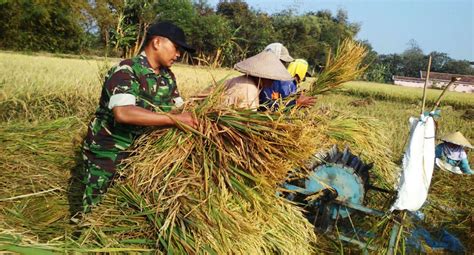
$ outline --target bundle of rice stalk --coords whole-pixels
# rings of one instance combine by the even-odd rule
[[[291,167],[309,157],[312,148],[308,130],[299,125],[289,123],[279,116],[275,116],[248,111],[209,111],[200,114],[200,124],[199,133],[186,133],[176,130],[162,130],[153,132],[139,140],[134,156],[128,160],[129,168],[123,173],[127,176],[126,181],[136,195],[143,198],[148,208],[152,207],[154,212],[162,214],[160,218],[152,221],[161,246],[169,252],[183,252],[194,253],[204,250],[211,250],[218,253],[240,252],[245,253],[259,252],[270,253],[308,253],[312,251],[311,242],[315,240],[312,228],[298,210],[276,196],[277,184],[282,183]]]
[[[459,238],[467,250],[473,250],[474,246],[472,242],[474,235],[473,229],[474,219],[474,201],[472,197],[474,193],[473,185],[473,178],[465,175],[455,175],[446,171],[439,170],[434,172],[426,205],[422,209],[426,216],[424,223],[429,231],[434,230],[445,229]]]
[[[327,56],[326,63],[322,72],[318,74],[316,78],[310,83],[309,94],[314,95],[325,93],[340,87],[344,83],[353,80],[362,74],[368,66],[361,64],[368,52],[367,48],[360,43],[349,38],[342,41],[336,50],[334,56],[331,55],[331,51],[329,49]]]
[[[175,129],[154,131],[139,139],[133,157],[129,158],[126,169],[121,173],[127,177],[120,184],[118,195],[110,202],[108,207],[90,217],[95,232],[109,229],[117,223],[116,215],[145,216],[131,225],[138,226],[148,221],[136,239],[149,243],[158,240],[157,245],[168,252],[198,253],[203,251],[221,253],[235,252],[246,253],[258,252],[271,253],[306,253],[314,251],[310,244],[314,241],[312,228],[297,209],[275,195],[278,190],[278,185],[286,179],[289,170],[296,165],[301,165],[317,150],[324,150],[332,144],[350,144],[366,159],[387,163],[375,172],[382,183],[391,183],[395,167],[391,161],[385,138],[373,120],[355,118],[319,112],[311,114],[307,112],[288,116],[247,111],[239,111],[216,109],[208,106],[214,104],[211,96],[207,103],[198,107],[200,119],[199,132],[183,132]],[[107,243],[121,244],[134,234],[124,231],[120,230],[108,232],[111,239]],[[121,210],[112,209],[114,204],[123,205]],[[128,216],[124,216],[119,225],[125,224]],[[123,212],[135,207],[135,212]],[[103,213],[109,211],[110,215]]]

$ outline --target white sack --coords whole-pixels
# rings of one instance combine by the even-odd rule
[[[411,130],[407,148],[404,155],[403,162],[403,169],[398,187],[398,196],[390,211],[397,210],[403,210],[416,211],[421,208],[427,197],[434,167],[435,153],[435,125],[432,117],[422,115],[420,119],[410,118]]]

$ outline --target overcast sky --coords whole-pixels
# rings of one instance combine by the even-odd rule
[[[268,13],[272,13],[291,8],[300,13],[328,9],[335,13],[339,9],[344,9],[348,12],[349,20],[361,24],[361,29],[357,37],[368,40],[377,52],[382,54],[395,53],[400,53],[407,48],[409,40],[413,39],[418,43],[425,53],[436,51],[448,53],[453,59],[465,59],[474,62],[474,0],[245,0],[250,6]],[[210,5],[215,6],[220,0],[209,0]]]

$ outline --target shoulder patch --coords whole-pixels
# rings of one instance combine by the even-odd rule
[[[115,72],[117,72],[121,70],[126,70],[133,73],[133,70],[131,66],[127,65],[119,65],[115,70]]]

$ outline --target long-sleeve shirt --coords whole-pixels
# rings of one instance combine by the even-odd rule
[[[271,86],[262,89],[259,94],[259,98],[260,106],[271,110],[275,110],[279,108],[279,104],[281,100],[287,98],[296,93],[297,89],[296,83],[293,79],[289,81],[274,81]],[[295,105],[296,100],[292,100],[286,103],[286,107]]]
[[[467,173],[472,173],[467,157],[467,155],[462,146],[456,147],[451,147],[447,145],[449,144],[444,143],[440,143],[442,144],[437,145],[435,151],[436,158],[439,158],[454,166],[458,166],[462,172]]]

